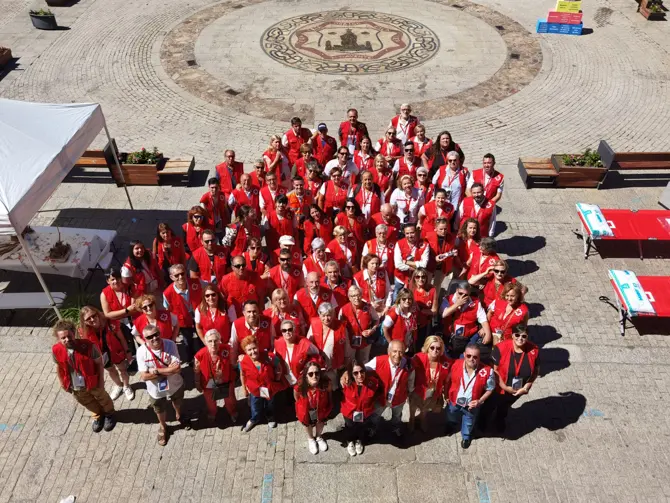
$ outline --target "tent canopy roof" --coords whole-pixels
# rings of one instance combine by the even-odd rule
[[[0,99],[0,234],[15,234],[22,231],[51,195],[105,125],[105,120],[99,104],[56,104],[34,103]]]

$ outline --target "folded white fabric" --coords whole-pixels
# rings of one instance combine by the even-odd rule
[[[640,314],[646,314],[655,315],[656,313],[653,306],[647,296],[636,275],[632,271],[622,270],[609,270],[609,275],[616,285],[623,299],[626,308],[631,315]]]
[[[598,205],[579,203],[576,204],[577,210],[582,216],[592,238],[613,237],[614,235],[601,210]]]

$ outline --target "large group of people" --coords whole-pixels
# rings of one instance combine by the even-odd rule
[[[285,134],[271,136],[268,148],[247,173],[232,149],[226,151],[198,204],[189,209],[180,233],[165,223],[159,223],[153,243],[130,242],[124,266],[107,271],[107,285],[100,294],[100,309],[88,305],[81,310],[79,326],[65,320],[55,324],[53,354],[62,387],[92,413],[94,431],[114,429],[114,399],[135,399],[129,376],[135,372],[144,383],[159,424],[157,443],[164,446],[169,439],[168,401],[183,428],[191,425],[184,406],[184,372],[193,372],[195,387],[204,397],[203,421],[215,422],[222,402],[233,424],[239,421],[238,395],[248,399],[249,415],[240,425],[245,433],[263,421],[275,428],[278,412],[294,409],[296,419],[304,425],[311,454],[329,449],[323,434],[326,422],[337,413],[342,413],[348,454],[360,456],[382,426],[382,414],[389,408],[391,433],[400,437],[418,427],[428,429],[427,415],[435,415],[448,432],[460,428],[462,448],[469,448],[476,424],[504,433],[509,407],[531,389],[539,370],[538,347],[528,340],[528,309],[523,299],[528,289],[510,276],[507,263],[496,252],[496,206],[501,200],[505,183],[492,154],[486,154],[479,169],[465,168],[465,153],[446,130],[431,141],[408,104],[403,104],[379,140],[373,139],[353,108],[333,138],[323,122],[312,132],[296,116]],[[104,388],[105,373],[113,381],[109,395]],[[405,404],[409,410],[409,423],[401,421]]]

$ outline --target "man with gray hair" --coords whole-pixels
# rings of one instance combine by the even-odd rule
[[[322,303],[318,309],[318,319],[315,318],[311,320],[310,327],[307,337],[319,350],[325,362],[326,373],[330,380],[335,390],[337,386],[337,379],[338,373],[342,372],[350,360],[351,354],[351,349],[348,338],[346,325],[337,318],[335,305],[328,303]]]
[[[450,151],[447,155],[447,164],[440,167],[433,177],[432,182],[436,189],[441,188],[446,190],[450,202],[454,208],[458,208],[465,195],[465,192],[470,174],[468,170],[461,167],[461,161],[459,153],[455,151]]]
[[[397,137],[403,144],[415,136],[415,130],[419,123],[417,116],[410,115],[412,110],[411,105],[407,103],[400,104],[400,114],[392,118],[388,127],[393,127],[396,131]]]
[[[300,289],[295,295],[294,299],[301,308],[304,319],[309,320],[318,316],[318,307],[323,303],[327,302],[333,305],[337,305],[334,295],[329,289],[321,284],[319,274],[315,272],[311,272],[307,274],[305,287]]]
[[[312,241],[311,246],[312,252],[303,263],[303,275],[306,279],[308,274],[311,272],[315,272],[320,276],[325,276],[325,268],[327,260],[326,249],[326,242],[321,238],[316,238]]]
[[[373,215],[371,217],[368,224],[371,229],[375,229],[377,225],[383,224],[387,226],[387,240],[394,243],[398,240],[399,230],[401,226],[400,220],[396,214],[392,204],[386,203],[380,207],[380,212]]]
[[[335,260],[331,260],[326,263],[325,271],[325,275],[322,279],[322,285],[330,289],[336,301],[335,306],[340,308],[348,302],[347,295],[348,289],[352,281],[342,278],[340,267]]]

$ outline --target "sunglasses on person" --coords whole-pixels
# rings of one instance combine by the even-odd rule
[[[441,346],[435,346],[431,345],[430,347],[429,345],[429,350],[434,351],[440,351],[442,349]]]
[[[145,340],[150,341],[156,339],[157,339],[161,336],[157,333],[152,333],[154,334],[150,334],[146,336],[145,335]]]
[[[202,241],[206,244],[211,244],[215,242],[215,240],[214,239],[210,239],[208,240],[204,240]]]
[[[176,278],[180,278],[185,276],[185,272],[179,272],[181,273],[176,273],[172,274],[172,277]]]
[[[418,279],[427,279],[427,276],[425,275],[416,275],[415,278]]]
[[[364,375],[365,373],[364,369],[359,371],[352,371],[352,374],[355,376],[360,375]]]
[[[215,293],[208,293],[203,296],[206,298],[213,298],[217,297],[217,294]]]
[[[293,333],[294,329],[292,328],[282,328],[281,331],[283,333]]]
[[[448,163],[456,163],[457,161],[457,159],[450,159],[449,158]]]
[[[195,214],[197,215],[193,215],[193,219],[201,219],[205,217],[203,215]]]
[[[236,269],[240,269],[245,267],[245,264],[241,264],[237,263],[239,264],[233,264],[232,267]]]
[[[492,271],[496,274],[505,274],[506,272],[506,270],[495,269]]]
[[[342,155],[344,156],[348,155],[348,152],[338,152],[338,155]]]
[[[517,333],[512,335],[514,336],[512,337],[523,339],[528,339],[528,334],[526,333]]]
[[[290,262],[291,259],[289,258],[280,258],[279,261],[282,262]]]
[[[414,149],[409,148],[411,149],[406,149],[403,151],[408,152],[409,152],[413,153],[414,151]]]
[[[155,305],[156,304],[152,302],[152,303],[141,306],[141,309],[144,311],[148,311],[152,309]]]
[[[428,175],[424,173],[421,173],[417,174],[417,177],[427,177]]]
[[[350,210],[355,210],[355,207],[351,205],[347,205],[346,207],[345,205],[345,209]]]
[[[464,355],[466,359],[475,359],[475,360],[479,359],[479,356],[477,355],[470,354],[466,354]]]
[[[389,135],[394,136],[397,134],[393,131],[388,131],[386,134]]]
[[[252,250],[258,250],[261,248],[258,246],[250,246],[249,249]]]
[[[319,375],[321,373],[318,371],[311,371],[306,374],[310,377],[315,377]]]

